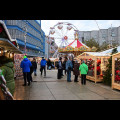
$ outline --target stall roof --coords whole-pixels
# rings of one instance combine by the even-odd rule
[[[100,53],[104,53],[111,54],[113,49],[115,48],[111,48],[111,49],[106,50]],[[120,46],[117,47],[118,52],[120,52]]]
[[[93,56],[112,56],[109,54],[99,52],[85,52],[76,57],[82,56],[86,53],[86,56],[90,56],[88,55]]]
[[[111,56],[109,54],[98,52],[85,52],[85,53],[95,56]]]
[[[0,25],[3,27],[4,31],[4,32],[6,36],[4,39],[4,37],[0,38],[0,46],[1,48],[5,48],[5,49],[10,51],[16,53],[22,54],[22,51],[17,48],[12,42],[13,41],[6,26],[2,20],[0,20]]]
[[[13,44],[8,40],[3,38],[0,38],[0,47],[5,49],[11,52],[15,53],[22,54],[22,51],[21,51]]]

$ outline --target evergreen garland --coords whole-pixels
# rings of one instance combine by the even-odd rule
[[[112,82],[111,78],[112,79],[111,73],[112,75],[112,56],[108,59],[108,63],[106,67],[107,67],[107,68],[103,77],[103,82],[106,86],[107,85],[111,86],[111,80]],[[112,51],[111,55],[112,55],[118,52],[117,49],[118,48],[114,48]]]

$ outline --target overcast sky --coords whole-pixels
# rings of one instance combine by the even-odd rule
[[[76,26],[78,30],[83,31],[84,31],[98,30],[98,27],[95,21],[95,20],[41,20],[41,25],[42,29],[45,33],[47,36],[49,33],[50,27],[52,27],[59,22],[67,22],[71,23],[75,26]],[[100,28],[101,29],[107,29],[112,26],[111,25],[111,23],[113,27],[117,27],[120,26],[120,20],[96,20]]]

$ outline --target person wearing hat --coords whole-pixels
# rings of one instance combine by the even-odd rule
[[[85,63],[83,59],[82,63],[79,68],[81,75],[81,84],[84,85],[82,84],[86,85],[86,75],[88,71],[88,67]]]
[[[26,86],[26,78],[28,82],[28,87],[30,84],[30,68],[32,65],[30,61],[31,60],[28,60],[27,56],[22,57],[24,58],[20,65],[20,66],[22,69],[24,78],[24,82],[23,86]]]

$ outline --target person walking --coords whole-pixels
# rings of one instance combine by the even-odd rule
[[[75,75],[74,82],[79,82],[78,79],[78,75],[79,77],[80,73],[79,69],[80,63],[79,64],[77,60],[75,60],[74,65],[73,71],[73,75]]]
[[[71,79],[71,72],[73,68],[73,63],[72,65],[71,57],[69,57],[69,61],[67,58],[66,66],[67,76],[67,82],[72,82]]]
[[[67,58],[66,56],[63,62],[63,67],[64,73],[66,76],[66,64]]]
[[[36,70],[37,68],[37,63],[35,58],[33,58],[32,64],[33,68],[34,76],[37,76]]]
[[[15,87],[14,74],[15,70],[14,69],[14,64],[12,59],[10,58],[8,58],[4,56],[0,56],[0,61],[1,67],[0,68],[2,71],[2,73],[6,81],[6,86],[9,90],[12,95],[14,96]]]
[[[40,64],[40,66],[41,76],[44,69],[44,76],[46,76],[46,63],[47,63],[45,59],[44,58],[43,56]]]
[[[81,73],[81,83],[82,85],[86,85],[86,75],[88,71],[88,67],[85,63],[84,60],[83,60],[81,65],[80,65],[79,69]]]
[[[58,63],[58,67],[57,65],[58,70],[57,79],[61,79],[62,77],[62,58],[60,56]]]
[[[48,57],[47,65],[47,69],[50,70],[51,70],[52,63],[51,62],[49,58]]]
[[[33,82],[32,76],[33,70],[33,61],[31,61],[32,66],[30,68],[30,81]]]
[[[28,82],[28,87],[30,84],[30,68],[32,65],[30,61],[31,60],[28,60],[27,56],[24,56],[24,58],[20,65],[20,66],[22,69],[24,78],[24,82],[23,86],[26,86],[26,78]]]

